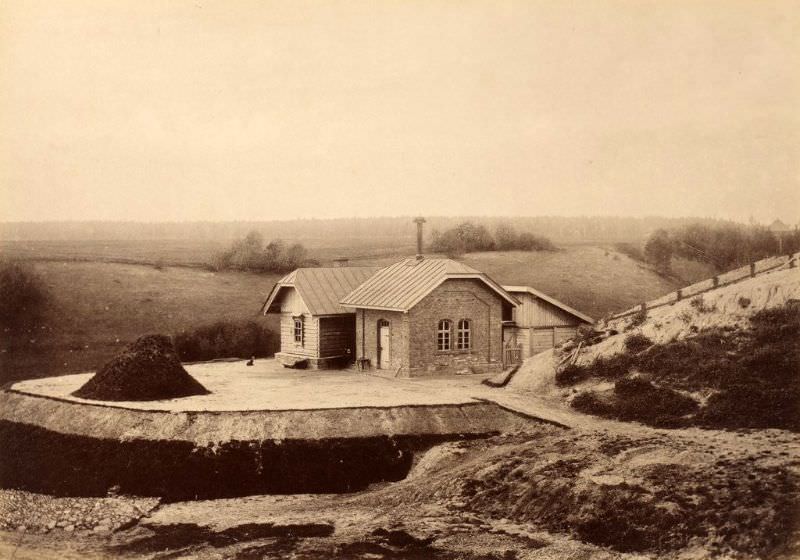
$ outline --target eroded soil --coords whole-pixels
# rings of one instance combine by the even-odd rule
[[[729,433],[707,432],[707,437],[689,437],[651,430],[627,435],[612,431],[567,430],[543,426],[538,432],[442,444],[419,458],[407,479],[351,494],[263,496],[163,504],[129,527],[106,534],[78,530],[68,534],[57,528],[43,535],[25,531],[1,533],[0,556],[13,552],[16,558],[313,558],[525,559],[530,558],[792,558],[800,554],[797,505],[800,501],[800,448],[795,433],[772,431]]]

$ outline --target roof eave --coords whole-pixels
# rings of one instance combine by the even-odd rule
[[[347,308],[362,309],[398,312],[407,313],[410,309],[379,306],[364,305],[348,303],[344,303],[340,302],[340,305]]]

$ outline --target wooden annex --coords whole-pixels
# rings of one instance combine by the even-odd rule
[[[300,268],[281,278],[272,289],[262,309],[263,314],[272,313],[280,315],[280,351],[275,356],[283,365],[317,368],[343,367],[352,359],[355,349],[355,316],[352,311],[341,306],[339,300],[358,286],[380,269],[375,267],[336,267],[332,268]]]
[[[512,294],[520,302],[513,312],[513,322],[504,326],[504,343],[508,346],[518,345],[521,350],[521,358],[525,359],[533,355],[554,347],[574,337],[580,325],[590,325],[595,322],[592,318],[533,288],[529,286],[503,286],[505,290]]]

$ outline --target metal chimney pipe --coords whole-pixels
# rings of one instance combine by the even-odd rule
[[[423,259],[423,224],[427,221],[422,217],[418,217],[413,220],[417,225],[417,250],[416,259],[419,260]]]

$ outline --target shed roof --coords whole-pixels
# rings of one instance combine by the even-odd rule
[[[342,299],[341,304],[346,307],[404,311],[408,311],[443,282],[449,279],[467,278],[481,281],[512,305],[520,303],[499,285],[486,275],[466,265],[450,259],[428,258],[419,259],[409,258],[382,269]]]
[[[512,286],[506,285],[502,288],[511,293],[529,293],[555,306],[587,323],[593,324],[594,320],[589,316],[584,314],[546,294],[543,293],[529,286]]]
[[[327,268],[299,268],[280,279],[272,289],[262,309],[263,313],[273,313],[281,311],[276,305],[278,295],[283,289],[295,288],[311,314],[321,315],[349,314],[353,312],[339,304],[339,300],[381,269],[377,267],[329,267]]]

